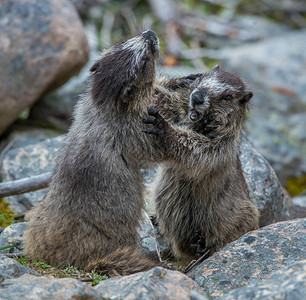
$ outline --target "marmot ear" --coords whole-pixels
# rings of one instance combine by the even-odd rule
[[[95,72],[99,69],[101,64],[100,61],[98,61],[95,63],[94,64],[90,69],[90,72]]]
[[[245,93],[244,97],[240,100],[240,103],[243,104],[248,102],[253,96],[253,92],[251,90],[247,90]]]
[[[214,66],[211,71],[214,72],[219,72],[220,70],[220,64],[219,66],[218,64]]]

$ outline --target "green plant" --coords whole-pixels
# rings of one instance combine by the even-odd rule
[[[79,276],[82,272],[81,268],[80,270],[73,266],[68,266],[65,270],[66,273],[71,275],[72,276],[77,276],[75,275]]]
[[[26,256],[19,256],[21,257],[17,257],[16,260],[21,264],[25,266],[28,266],[30,263]]]
[[[180,270],[180,265],[179,256],[177,259],[177,270]]]
[[[37,272],[42,275],[46,275],[51,276],[58,278],[73,278],[87,282],[92,282],[92,285],[96,285],[102,281],[109,278],[105,275],[100,274],[93,270],[89,273],[77,268],[73,266],[68,266],[67,268],[61,269],[62,268],[52,266],[48,264],[43,260],[38,260],[30,261],[26,256],[14,257],[21,264],[33,269]]]
[[[0,248],[0,252],[2,250],[14,248],[17,246],[14,245],[9,245],[11,246],[7,246]]]
[[[287,181],[285,186],[287,190],[291,196],[297,196],[303,192],[305,189],[306,191],[306,175],[304,175],[300,177],[290,177]]]
[[[14,223],[14,218],[17,216],[9,206],[10,203],[6,202],[3,198],[0,198],[0,227],[6,227]]]
[[[96,271],[92,270],[90,274],[90,275],[92,279],[92,284],[93,286],[98,284],[102,281],[108,279],[107,275],[103,275],[100,273],[96,273]]]

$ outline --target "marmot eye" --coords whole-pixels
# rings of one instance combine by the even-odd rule
[[[224,95],[222,99],[228,101],[233,99],[233,96],[231,95],[225,95],[225,97]]]
[[[125,96],[129,97],[135,92],[136,88],[135,86],[128,86],[125,91]]]

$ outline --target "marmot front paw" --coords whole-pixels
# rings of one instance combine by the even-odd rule
[[[148,134],[153,134],[157,136],[164,135],[166,132],[166,128],[168,125],[166,121],[164,119],[158,112],[156,109],[152,108],[148,108],[148,115],[154,118],[150,118],[142,117],[142,119],[143,123],[147,124],[151,124],[155,127],[152,129],[144,130],[142,131]]]
[[[205,243],[205,239],[201,236],[199,232],[196,232],[193,237],[191,241],[190,248],[193,254],[198,258],[200,257],[207,252],[207,249]]]

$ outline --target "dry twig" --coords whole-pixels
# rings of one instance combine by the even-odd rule
[[[25,193],[42,189],[47,187],[50,181],[52,173],[48,172],[49,173],[44,173],[39,175],[21,179],[13,181],[0,183],[0,197],[4,197],[21,194]]]

